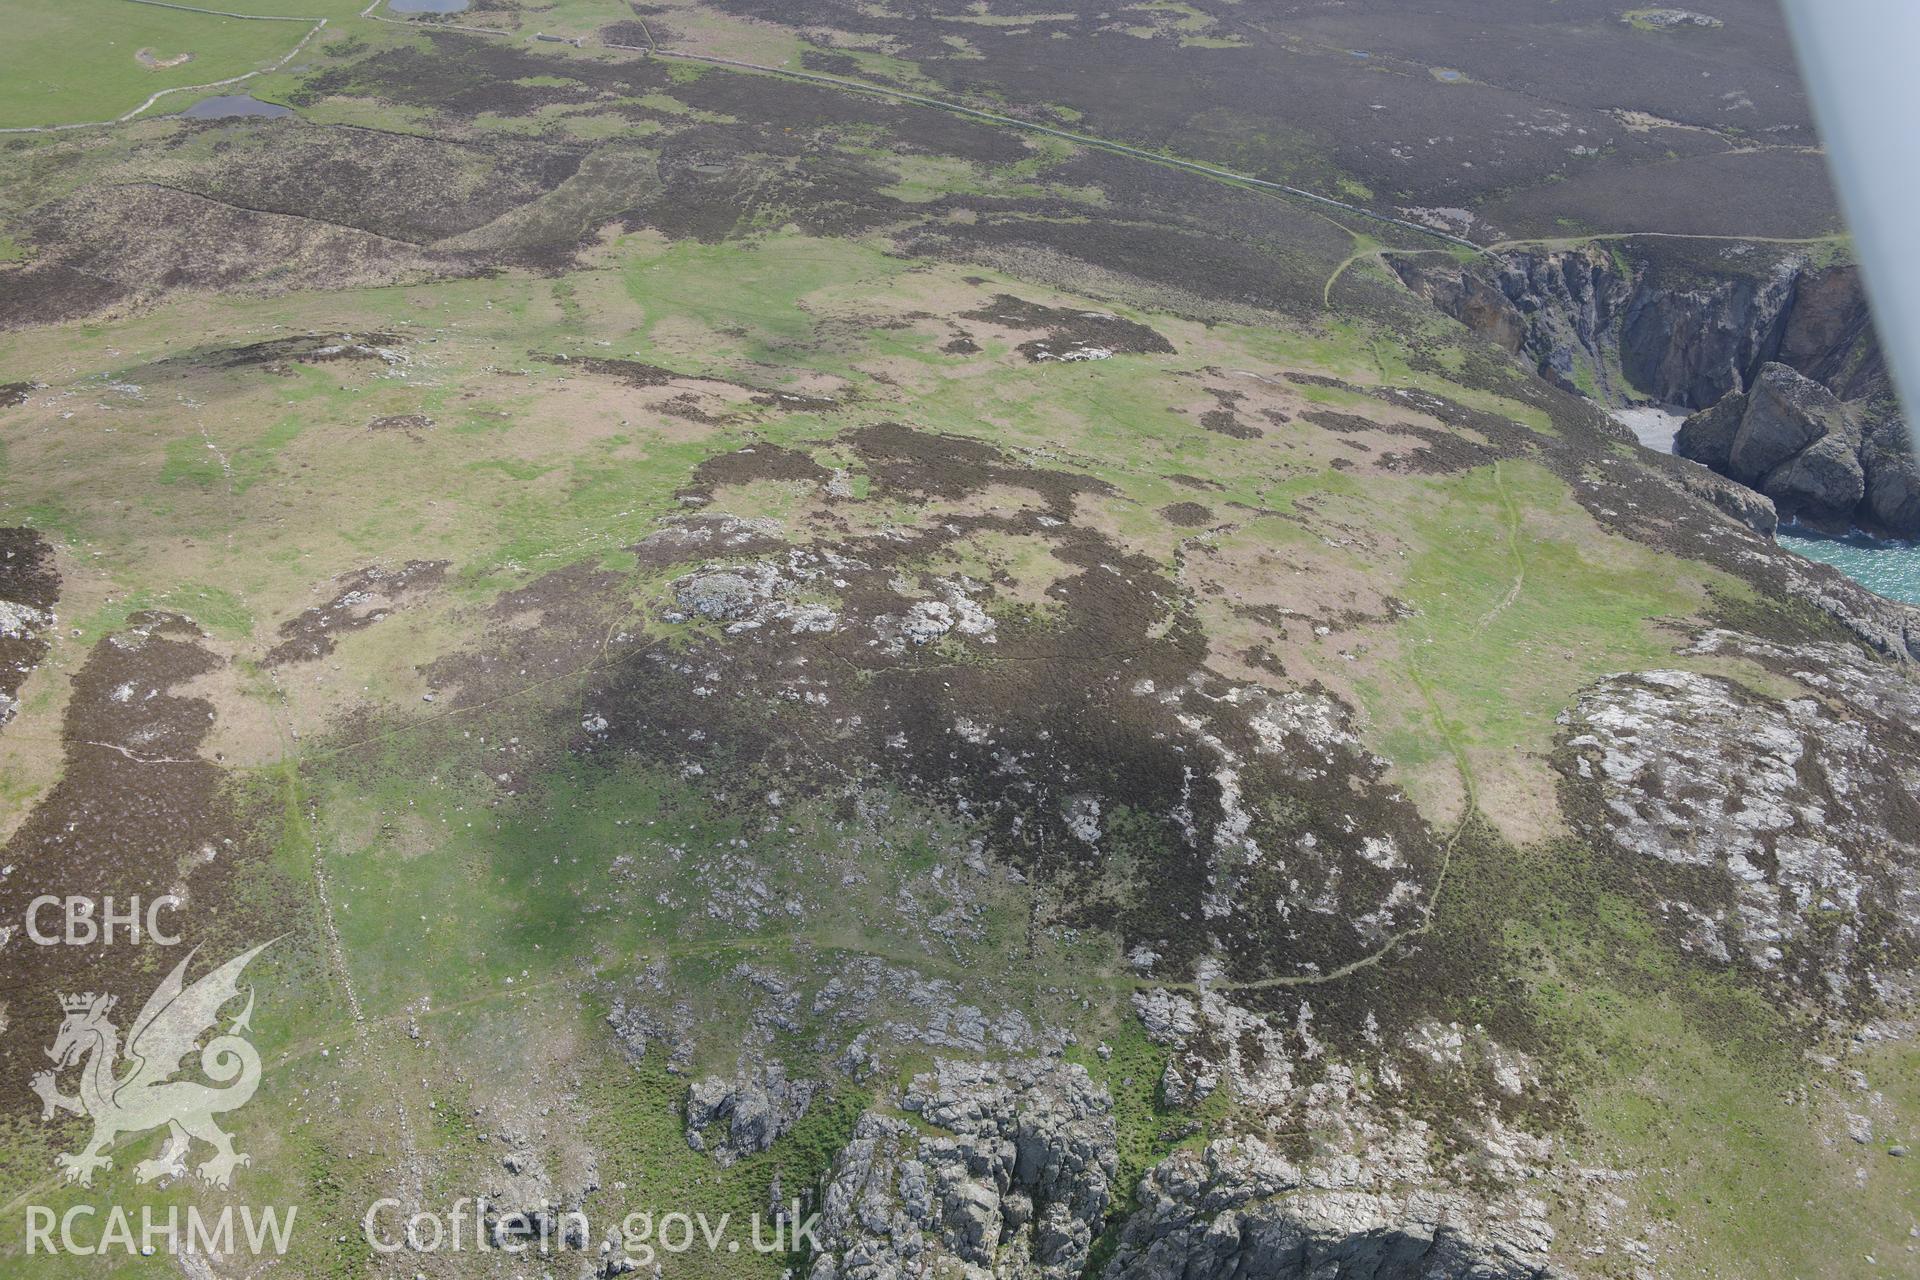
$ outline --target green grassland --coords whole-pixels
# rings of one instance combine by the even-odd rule
[[[29,0],[9,7],[7,40],[0,44],[0,128],[112,120],[140,106],[154,92],[216,82],[266,68],[282,59],[311,28],[312,22],[248,20],[133,3],[128,0]],[[352,12],[337,0],[319,0],[296,13],[313,19]],[[191,52],[192,59],[174,67],[145,67],[135,56],[144,49],[161,62]],[[175,109],[187,103],[174,94],[155,109]],[[210,6],[248,12],[243,5]],[[272,14],[275,6],[269,3],[259,12]]]
[[[357,38],[392,41],[403,28],[381,10],[364,19],[365,0],[210,0],[201,12],[132,0],[24,0],[9,7],[7,38],[0,46],[0,129],[57,126],[115,120],[139,107],[154,93],[222,82],[274,67],[322,20],[328,25],[317,41]],[[487,16],[507,20],[502,33],[519,34],[520,26],[577,38],[628,15],[624,7],[607,0],[562,0],[521,9],[512,5]],[[299,80],[285,74],[224,89],[236,93],[257,89],[268,98]],[[169,93],[149,113],[176,111],[192,102],[191,95]],[[173,66],[145,65],[135,56],[144,49],[160,64],[188,53],[192,58]]]

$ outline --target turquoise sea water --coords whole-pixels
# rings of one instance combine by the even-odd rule
[[[1835,567],[1865,587],[1889,599],[1920,606],[1920,543],[1880,541],[1858,534],[1843,538],[1828,537],[1783,523],[1775,537],[1780,546],[1805,557]],[[1642,407],[1611,410],[1614,417],[1629,428],[1644,447],[1661,452],[1673,453],[1675,434],[1687,411],[1653,406]]]
[[[1885,597],[1920,606],[1920,544],[1877,541],[1860,536],[1838,539],[1809,534],[1805,531],[1782,526],[1776,535],[1779,545],[1800,555],[1834,566],[1869,589]]]

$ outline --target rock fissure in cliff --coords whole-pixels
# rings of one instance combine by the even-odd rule
[[[1506,253],[1486,263],[1431,265],[1431,259],[1402,259],[1396,265],[1404,282],[1447,314],[1526,361],[1549,381],[1611,407],[1650,403],[1694,413],[1676,440],[1675,451],[1771,499],[1781,514],[1832,529],[1859,528],[1900,537],[1920,537],[1920,474],[1906,420],[1893,394],[1857,266],[1819,264],[1803,253],[1766,257],[1760,247],[1735,243],[1678,251],[1594,242],[1575,248]]]

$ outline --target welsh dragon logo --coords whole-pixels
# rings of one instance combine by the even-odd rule
[[[134,1166],[139,1182],[187,1174],[186,1158],[194,1139],[213,1146],[214,1154],[194,1169],[209,1185],[229,1187],[234,1167],[250,1163],[250,1157],[234,1150],[232,1137],[214,1122],[215,1115],[237,1109],[252,1099],[262,1071],[258,1053],[242,1033],[249,1031],[254,998],[249,987],[246,1006],[226,1030],[199,1048],[199,1070],[219,1088],[190,1079],[174,1080],[202,1036],[216,1025],[220,1008],[239,996],[239,975],[271,941],[237,956],[187,986],[182,979],[194,953],[189,953],[149,997],[128,1032],[123,1062],[119,1032],[109,1016],[118,1000],[113,996],[88,994],[59,997],[65,1018],[47,1055],[57,1068],[35,1074],[29,1086],[43,1101],[42,1121],[52,1119],[57,1109],[92,1119],[93,1134],[81,1152],[55,1156],[68,1181],[90,1186],[94,1170],[113,1167],[106,1150],[118,1136],[166,1126],[168,1130],[155,1157]],[[60,1093],[56,1075],[82,1062],[77,1096]]]

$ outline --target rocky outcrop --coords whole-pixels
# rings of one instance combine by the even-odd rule
[[[1403,281],[1438,308],[1510,352],[1523,356],[1545,377],[1570,390],[1578,390],[1584,369],[1603,384],[1618,361],[1611,356],[1619,313],[1632,297],[1632,281],[1620,262],[1595,243],[1579,249],[1545,253],[1518,253],[1464,266],[1451,262],[1435,268],[1426,257],[1392,260]]]
[[[1847,266],[1803,271],[1796,280],[1793,299],[1779,345],[1772,358],[1829,387],[1845,401],[1874,395],[1887,385],[1887,375],[1858,268]]]
[[[1780,514],[1904,537],[1920,537],[1920,463],[1893,394],[1857,267],[1814,267],[1797,254],[1750,267],[1734,249],[1709,263],[1664,257],[1640,241],[1635,259],[1595,244],[1559,251],[1512,253],[1473,263],[1435,266],[1430,255],[1395,262],[1404,282],[1443,311],[1532,364],[1544,378],[1615,405],[1644,399],[1701,410],[1680,431],[1674,450],[1766,495]],[[1751,528],[1770,531],[1775,514],[1724,489],[1688,480],[1687,486]]]
[[[873,1112],[863,1116],[836,1161],[826,1186],[810,1280],[884,1280],[923,1275],[958,1275],[974,1280],[999,1274],[1077,1280],[1086,1267],[1091,1245],[1114,1195],[1117,1139],[1110,1098],[1080,1067],[1054,1060],[1025,1060],[1007,1064],[948,1062],[914,1080],[902,1106],[918,1114],[925,1126]]]
[[[16,714],[21,687],[50,650],[55,617],[53,611],[60,592],[60,577],[56,569],[53,547],[39,531],[24,527],[0,528],[0,726],[5,726]]]
[[[1759,487],[1780,506],[1817,516],[1849,520],[1865,491],[1864,475],[1859,459],[1857,442],[1837,434],[1820,439],[1767,475]]]
[[[1913,797],[1920,792],[1920,686],[1903,671],[1844,645],[1783,646],[1716,631],[1694,643],[1693,653],[1745,657],[1821,694],[1778,701],[1723,678],[1678,669],[1609,676],[1587,690],[1561,721],[1566,728],[1557,762],[1567,781],[1568,812],[1592,840],[1624,857],[1683,948],[1707,961],[1747,968],[1789,983],[1811,998],[1846,1006],[1887,997],[1889,976],[1909,969],[1920,943],[1920,810]]]
[[[1711,405],[1727,393],[1742,388],[1760,365],[1777,357],[1789,320],[1801,264],[1790,258],[1765,275],[1735,277],[1704,283],[1690,280],[1677,287],[1654,271],[1642,271],[1623,310],[1617,342],[1619,367],[1628,386],[1662,403],[1696,407]]]
[[[1117,1136],[1109,1098],[1080,1068],[1054,1059],[1004,1063],[946,1063],[915,1079],[902,1105],[924,1123],[876,1113],[864,1115],[836,1161],[825,1188],[811,1280],[898,1280],[936,1276],[1080,1280],[1116,1192]],[[1551,1274],[1547,1259],[1553,1237],[1543,1201],[1431,1188],[1431,1181],[1375,1176],[1354,1153],[1357,1134],[1341,1133],[1333,1166],[1297,1165],[1256,1138],[1214,1140],[1202,1151],[1180,1151],[1148,1172],[1138,1188],[1137,1207],[1118,1227],[1116,1251],[1100,1273],[1104,1280],[1157,1280],[1233,1276],[1263,1280],[1538,1280]],[[1154,1007],[1180,1027],[1198,1028],[1194,1013],[1164,1000]],[[1503,1171],[1508,1162],[1494,1158],[1479,1167]]]
[[[1553,1236],[1539,1200],[1510,1215],[1488,1216],[1461,1197],[1428,1191],[1375,1194],[1314,1185],[1296,1167],[1258,1139],[1215,1140],[1201,1152],[1180,1152],[1148,1172],[1138,1189],[1139,1208],[1124,1225],[1117,1250],[1101,1280],[1186,1280],[1190,1277],[1239,1277],[1250,1280],[1535,1280],[1554,1274],[1546,1258]]]
[[[1837,438],[1849,443],[1858,439],[1858,428],[1835,396],[1823,386],[1780,364],[1766,364],[1749,392],[1744,396],[1740,424],[1730,443],[1728,456],[1721,466],[1744,483],[1759,483],[1819,443]]]
[[[1724,475],[1729,469],[1733,446],[1744,422],[1748,399],[1744,392],[1736,392],[1725,397],[1711,407],[1689,417],[1676,432],[1673,450],[1677,455],[1700,463]]]
[[[709,1152],[723,1167],[740,1158],[766,1150],[803,1117],[819,1086],[813,1081],[789,1081],[784,1068],[777,1063],[761,1066],[751,1077],[743,1076],[730,1082],[718,1076],[707,1076],[691,1086],[686,1104],[686,1141],[693,1150]]]
[[[705,570],[675,581],[674,588],[678,608],[664,613],[666,621],[678,623],[697,618],[723,625],[729,635],[782,624],[794,633],[830,631],[837,619],[833,611],[817,603],[794,599],[811,582],[836,565],[837,557],[794,550],[783,563],[770,559]]]
[[[1920,534],[1920,467],[1916,467],[1903,420],[1889,406],[1845,405],[1825,386],[1782,364],[1764,365],[1749,391],[1730,394],[1713,407],[1689,418],[1676,435],[1675,451],[1770,497],[1783,514],[1803,515],[1829,525],[1857,524],[1906,536]]]
[[[1920,460],[1916,459],[1913,440],[1907,420],[1886,404],[1874,404],[1859,412],[1863,436],[1858,455],[1865,478],[1865,495],[1859,524],[1911,537],[1920,537]]]
[[[1870,591],[1832,567],[1776,550],[1773,563],[1785,574],[1781,585],[1787,597],[1830,617],[1848,633],[1873,652],[1902,661],[1920,662],[1920,608],[1904,605]]]
[[[1778,528],[1778,511],[1770,498],[1703,466],[1687,466],[1678,478],[1687,492],[1710,503],[1731,519],[1764,536],[1771,537]]]
[[[1755,246],[1735,246],[1713,260],[1694,260],[1630,241],[1635,259],[1596,244],[1549,252],[1509,253],[1473,263],[1434,265],[1431,255],[1395,261],[1404,282],[1443,311],[1534,366],[1543,378],[1614,405],[1646,400],[1700,410],[1680,431],[1675,451],[1766,494],[1782,513],[1907,537],[1920,537],[1920,463],[1894,397],[1857,267],[1815,267],[1799,254],[1762,261]],[[1770,527],[1772,516],[1719,490],[1703,488],[1700,494],[1752,528]]]
[[[1799,259],[1787,259],[1769,273],[1706,281],[1690,276],[1678,282],[1595,243],[1574,249],[1500,254],[1489,262],[1433,266],[1426,257],[1395,262],[1404,282],[1443,311],[1508,350],[1525,356],[1541,375],[1563,387],[1617,404],[1639,399],[1701,408],[1742,387],[1760,364],[1779,357],[1787,333],[1794,334],[1793,358],[1823,369],[1845,361],[1822,341],[1854,345],[1860,332],[1832,313],[1846,311],[1833,284],[1821,290],[1818,312],[1794,326],[1796,288],[1802,274]]]
[[[1594,243],[1572,249],[1504,253],[1464,265],[1451,261],[1436,266],[1431,256],[1394,260],[1403,281],[1441,310],[1511,352],[1522,354],[1548,379],[1615,404],[1641,399],[1700,410],[1749,385],[1766,362],[1783,363],[1852,400],[1885,391],[1886,376],[1859,273],[1854,267],[1814,267],[1798,254],[1751,266],[1737,258],[1708,265],[1660,258],[1647,242],[1628,242],[1617,250]]]
[[[1411,260],[1395,263],[1410,284],[1417,284],[1433,305],[1509,352],[1518,355],[1535,335],[1527,312],[1540,312],[1542,307],[1522,308],[1504,283],[1472,270],[1416,272]],[[1517,291],[1521,296],[1534,297],[1536,293],[1531,288]],[[1547,320],[1554,314],[1572,314],[1573,307],[1547,314]]]
[[[1623,23],[1647,29],[1670,30],[1691,27],[1715,29],[1725,25],[1721,19],[1689,10],[1671,8],[1632,10],[1620,18]]]
[[[1688,419],[1676,436],[1675,451],[1771,496],[1778,506],[1791,512],[1802,511],[1823,519],[1848,518],[1865,492],[1864,475],[1858,459],[1860,426],[1829,390],[1784,365],[1767,364],[1749,392],[1730,395],[1713,408]]]

